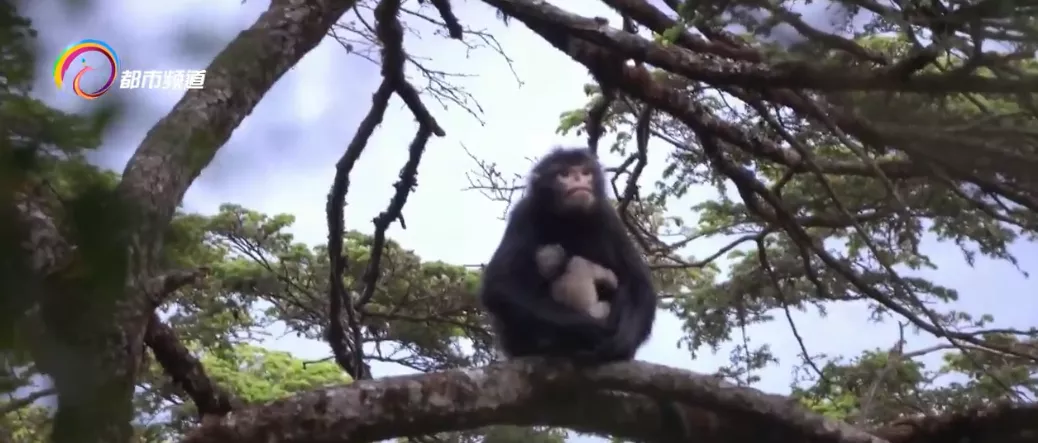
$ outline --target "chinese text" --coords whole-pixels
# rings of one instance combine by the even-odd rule
[[[206,70],[149,70],[145,71],[137,70],[122,70],[119,86],[122,89],[170,89],[174,90],[187,89],[202,89],[205,81]]]

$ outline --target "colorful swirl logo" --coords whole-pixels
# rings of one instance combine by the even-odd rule
[[[90,100],[96,99],[106,93],[112,86],[117,76],[119,63],[119,58],[113,49],[106,43],[98,40],[85,39],[71,45],[66,48],[56,60],[54,66],[54,80],[59,90],[64,88],[65,76],[72,67],[73,63],[79,61],[82,66],[75,75],[72,81],[72,87],[75,94],[80,97]],[[100,88],[92,92],[84,91],[81,84],[84,75],[88,72],[99,70],[86,64],[85,55],[89,53],[98,53],[106,59],[110,67],[107,73],[107,79]]]

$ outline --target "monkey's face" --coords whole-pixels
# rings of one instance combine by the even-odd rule
[[[596,203],[594,171],[589,165],[579,164],[566,167],[556,173],[555,184],[560,209],[567,212],[573,211],[584,212],[590,211]]]

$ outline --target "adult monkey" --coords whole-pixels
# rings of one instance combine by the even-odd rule
[[[502,351],[510,358],[529,356],[564,357],[583,364],[595,364],[631,360],[650,335],[654,323],[657,298],[650,277],[649,268],[629,238],[617,213],[607,200],[602,169],[593,153],[584,148],[566,149],[557,148],[535,165],[529,177],[526,193],[511,211],[501,243],[484,269],[480,297],[489,314]],[[550,295],[552,279],[541,274],[535,259],[538,249],[545,245],[560,245],[569,257],[582,257],[611,271],[616,277],[616,289],[604,295],[611,305],[607,318],[599,320],[578,309],[554,299]]]

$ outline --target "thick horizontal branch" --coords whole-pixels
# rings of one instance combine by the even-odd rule
[[[1035,443],[1038,439],[1038,404],[1018,404],[1005,403],[986,407],[938,416],[921,417],[901,420],[891,425],[875,431],[875,434],[887,439],[892,443],[931,443],[954,442],[987,443]]]
[[[190,443],[298,442],[317,443],[345,442],[358,443],[500,424],[558,426],[601,435],[612,435],[639,441],[668,441],[656,403],[680,403],[688,427],[704,442],[757,443],[764,441],[794,441],[806,443],[884,443],[879,438],[804,410],[785,398],[727,384],[710,375],[701,375],[653,364],[636,362],[612,365],[588,371],[576,370],[564,363],[522,360],[475,369],[462,369],[428,374],[359,381],[350,385],[320,389],[260,406],[236,411],[223,421],[203,426],[186,440]],[[669,441],[677,441],[680,436],[669,435]]]
[[[194,431],[186,443],[325,443],[340,442],[359,443],[501,424],[562,427],[593,434],[647,442],[699,441],[717,443],[797,442],[802,443],[944,443],[967,438],[970,443],[1034,443],[1026,438],[1038,430],[1037,405],[1007,405],[952,415],[906,420],[869,434],[802,409],[791,399],[728,384],[714,377],[642,362],[622,363],[585,371],[576,370],[564,363],[520,360],[478,368],[360,381],[344,386],[325,388],[237,411],[218,423],[207,424]],[[669,434],[658,405],[677,402],[691,436]]]
[[[916,74],[908,78],[892,76],[881,70],[850,69],[846,67],[829,67],[807,62],[785,61],[767,64],[705,57],[676,45],[662,45],[640,36],[622,31],[598,20],[574,14],[541,0],[483,0],[528,25],[551,28],[557,32],[598,44],[615,52],[616,56],[644,62],[695,81],[700,81],[719,86],[738,86],[753,89],[789,88],[828,91],[876,91],[881,90],[926,93],[960,93],[967,92],[1012,94],[1027,90],[1038,90],[1038,77],[1032,76],[1009,80],[971,75]]]

